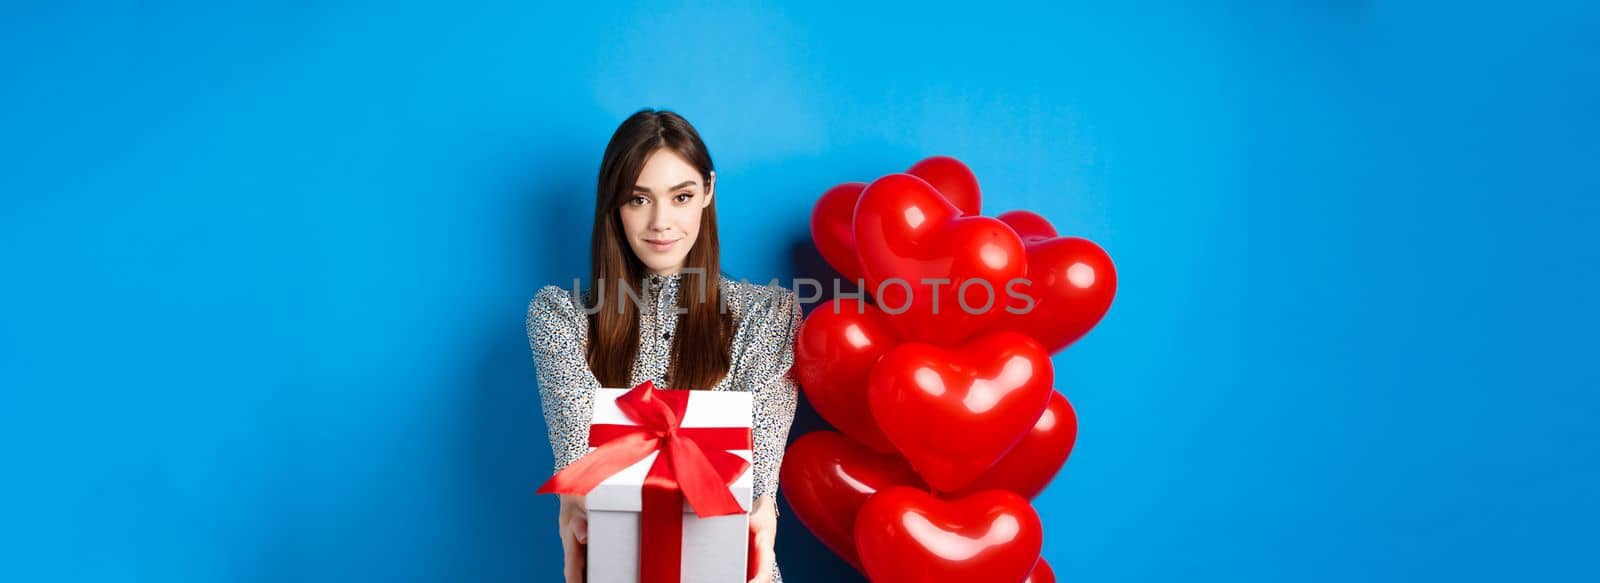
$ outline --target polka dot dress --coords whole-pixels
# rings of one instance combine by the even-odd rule
[[[754,392],[752,425],[753,447],[752,473],[754,498],[776,493],[783,451],[795,413],[798,392],[791,370],[794,342],[802,317],[796,294],[775,284],[761,285],[731,280],[722,272],[717,282],[737,325],[731,348],[730,371],[712,390],[734,390]],[[526,329],[536,371],[542,406],[557,472],[588,452],[588,430],[593,408],[593,396],[600,385],[585,360],[589,316],[582,307],[588,298],[576,296],[572,290],[549,284],[540,289],[527,307]],[[670,364],[671,332],[676,329],[678,288],[684,274],[647,276],[640,318],[640,343],[630,386],[649,380],[662,387]],[[783,580],[775,567],[773,581]]]

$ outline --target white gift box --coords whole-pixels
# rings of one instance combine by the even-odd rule
[[[586,495],[588,517],[587,578],[589,583],[638,583],[640,575],[640,543],[640,522],[644,480],[660,452],[656,452],[606,479]],[[729,488],[744,513],[704,518],[697,516],[686,501],[683,506],[681,561],[681,583],[746,583],[750,509],[752,501],[752,472],[747,467]],[[681,428],[710,427],[750,428],[752,418],[752,395],[747,391],[690,391],[687,409],[681,422]],[[631,389],[599,388],[595,396],[592,425],[635,425],[616,405],[615,401]],[[749,462],[753,452],[746,450],[727,450]]]

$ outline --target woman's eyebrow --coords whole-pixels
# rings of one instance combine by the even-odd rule
[[[698,181],[692,180],[688,180],[668,188],[668,191],[674,190],[690,186],[696,185]],[[649,188],[642,185],[636,185],[632,188],[636,192],[641,192],[648,193],[653,192]]]

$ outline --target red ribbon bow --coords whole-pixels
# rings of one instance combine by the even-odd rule
[[[749,465],[747,460],[727,450],[752,449],[750,427],[681,428],[691,390],[657,390],[652,381],[645,381],[618,398],[615,405],[635,424],[595,424],[590,427],[589,444],[597,448],[556,473],[536,491],[541,494],[552,493],[586,495],[607,478],[659,451],[646,477],[642,494],[641,517],[641,540],[660,547],[647,555],[641,541],[640,556],[641,583],[677,583],[681,570],[682,506],[686,499],[698,517],[704,518],[745,512],[728,488]]]

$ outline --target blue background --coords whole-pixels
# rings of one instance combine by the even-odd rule
[[[533,291],[584,272],[595,169],[612,128],[639,106],[674,108],[698,125],[716,160],[728,272],[757,282],[799,274],[811,201],[830,185],[900,170],[927,154],[955,154],[983,181],[986,214],[1027,207],[1107,248],[1122,283],[1113,310],[1094,333],[1055,358],[1060,385],[1081,414],[1081,441],[1066,469],[1036,502],[1047,528],[1044,554],[1064,581],[1594,580],[1600,486],[1595,326],[1600,214],[1600,15],[1594,7],[1357,2],[1035,5],[678,4],[577,9],[495,2],[448,8],[417,4],[33,2],[0,7],[0,455],[0,581],[557,581],[556,501],[532,494],[551,466],[522,319]],[[851,580],[788,513],[779,556],[792,581]]]

